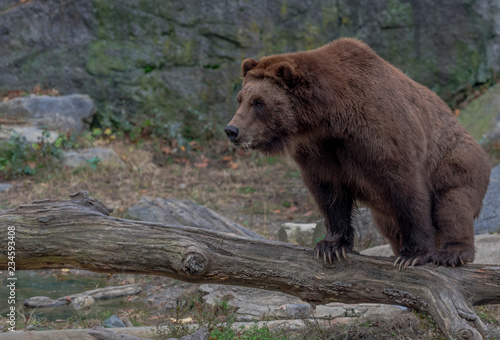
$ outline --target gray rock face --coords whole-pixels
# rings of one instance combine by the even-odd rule
[[[64,94],[79,92],[90,94],[102,107],[106,106],[124,120],[140,121],[151,117],[158,126],[166,126],[165,132],[174,136],[182,131],[183,124],[191,124],[195,135],[214,128],[214,122],[229,120],[236,106],[234,95],[239,86],[240,63],[244,57],[253,57],[315,48],[342,36],[358,37],[372,46],[374,50],[416,80],[430,87],[443,97],[449,98],[450,94],[469,85],[485,82],[500,66],[500,7],[498,0],[419,1],[397,0],[341,0],[337,1],[317,0],[224,1],[220,0],[148,1],[77,0],[63,3],[56,0],[38,0],[21,3],[9,0],[2,0],[0,6],[0,84],[10,89],[30,89],[43,80],[43,87],[54,87]]]
[[[475,234],[480,234],[500,232],[500,165],[493,168],[490,177],[490,183],[485,197],[483,200],[483,206],[480,214],[475,222]]]
[[[262,236],[235,223],[207,208],[196,205],[194,202],[187,200],[178,200],[174,198],[168,199],[143,197],[139,202],[128,210],[127,217],[138,220],[178,225],[197,227],[215,231],[227,233],[239,236],[262,239]]]
[[[0,117],[6,119],[13,120],[17,120],[24,124],[27,124],[53,131],[81,131],[88,128],[90,122],[97,109],[92,100],[88,95],[76,94],[58,97],[44,96],[33,96],[12,99],[8,101],[0,103]]]

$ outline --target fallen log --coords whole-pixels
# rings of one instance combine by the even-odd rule
[[[312,249],[274,241],[237,237],[197,228],[120,219],[109,216],[110,210],[99,201],[88,196],[85,191],[71,195],[70,201],[44,200],[0,212],[0,240],[7,240],[14,234],[15,246],[15,270],[55,268],[80,268],[98,272],[161,275],[193,283],[213,283],[237,285],[286,292],[314,305],[333,302],[398,304],[429,314],[447,337],[459,339],[481,339],[488,336],[488,330],[474,312],[472,305],[500,304],[500,266],[469,264],[459,268],[440,267],[430,264],[400,271],[392,265],[393,259],[348,254],[346,260],[329,264],[316,260]],[[7,242],[1,242],[0,270],[11,270],[9,262],[14,262],[8,256]]]
[[[64,296],[56,299],[52,299],[48,297],[41,296],[37,296],[29,298],[24,301],[24,305],[31,308],[47,308],[70,304],[74,300],[79,297],[86,296],[91,296],[94,300],[108,299],[139,294],[141,291],[141,284],[129,284],[131,285],[117,286],[112,286],[90,290],[75,294]]]

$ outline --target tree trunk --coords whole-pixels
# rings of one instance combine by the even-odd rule
[[[72,194],[69,201],[45,200],[0,212],[0,270],[10,270],[12,259],[8,255],[7,240],[15,240],[15,270],[54,268],[80,268],[98,272],[161,275],[193,283],[214,283],[244,286],[284,292],[298,297],[314,305],[334,302],[353,303],[381,303],[402,305],[427,313],[434,319],[446,336],[461,339],[480,339],[487,334],[487,329],[474,312],[471,305],[500,304],[500,266],[469,264],[459,268],[439,267],[431,264],[409,268],[403,272],[392,266],[392,259],[348,254],[347,260],[326,264],[317,260],[312,249],[274,241],[242,238],[197,228],[127,220],[109,217],[110,210],[99,201],[88,196],[86,192]]]

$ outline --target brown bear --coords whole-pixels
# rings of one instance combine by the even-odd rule
[[[258,150],[268,155],[283,154],[291,156],[300,167],[303,180],[317,203],[326,220],[327,236],[315,246],[316,254],[331,262],[333,257],[340,258],[353,249],[352,214],[358,201],[371,208],[374,219],[380,230],[388,239],[397,258],[394,264],[405,267],[430,262],[453,266],[473,261],[475,252],[473,220],[479,213],[489,181],[490,165],[486,153],[464,129],[448,106],[434,93],[427,88],[413,81],[380,57],[365,44],[355,39],[339,39],[315,50],[263,57],[258,61],[248,58],[242,62],[243,87],[237,95],[238,108],[236,113],[224,130],[236,146]]]

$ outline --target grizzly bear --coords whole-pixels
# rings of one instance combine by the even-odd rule
[[[316,255],[331,263],[334,256],[339,260],[353,250],[353,228],[351,224],[354,209],[359,201],[369,207],[380,230],[388,239],[397,258],[393,265],[405,268],[432,262],[441,265],[454,266],[474,261],[474,219],[479,213],[489,181],[490,165],[486,153],[463,128],[445,102],[427,88],[415,82],[380,57],[365,44],[355,39],[339,39],[315,50],[264,57],[257,61],[249,58],[242,62],[243,85],[237,96],[238,110],[225,129],[227,136],[236,146],[258,150],[268,155],[285,154],[291,156],[299,166],[305,184],[311,193],[325,218],[327,234],[315,247]]]

